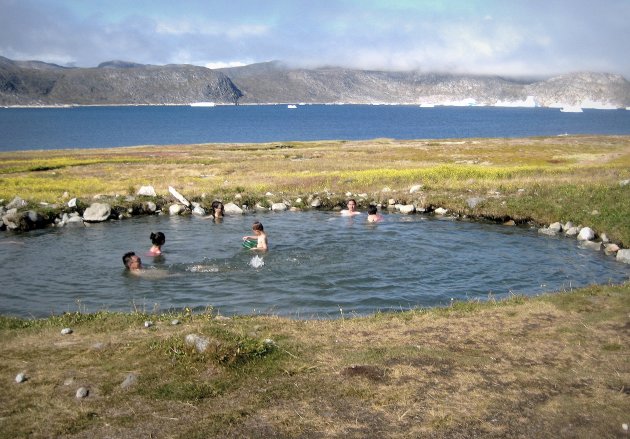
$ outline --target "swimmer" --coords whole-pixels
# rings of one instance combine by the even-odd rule
[[[360,212],[356,211],[356,208],[357,204],[355,199],[349,199],[347,202],[347,209],[342,210],[340,213],[344,216],[352,216],[360,214]]]
[[[135,254],[135,252],[127,252],[122,256],[123,263],[126,269],[132,272],[136,273],[142,270],[142,263],[140,257]]]
[[[255,250],[264,251],[268,250],[268,240],[267,235],[264,231],[263,225],[259,221],[255,221],[252,227],[253,232],[254,231],[255,235],[250,235],[242,237],[243,241],[254,240],[258,241],[256,247],[253,247],[250,249]]]
[[[223,218],[224,214],[224,206],[222,202],[217,200],[214,200],[211,206],[212,211],[211,215],[214,219],[218,219]]]
[[[161,247],[165,242],[165,234],[161,232],[153,233],[153,231],[150,235],[151,242],[153,244],[149,251],[149,256],[158,256],[162,254]]]
[[[368,209],[368,214],[367,221],[370,222],[378,222],[382,221],[383,217],[379,214],[378,213],[377,207],[373,205],[370,205]]]

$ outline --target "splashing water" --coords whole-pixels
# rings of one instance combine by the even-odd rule
[[[249,265],[253,267],[254,268],[259,268],[263,266],[264,266],[264,262],[263,258],[258,255],[255,255],[250,261]]]

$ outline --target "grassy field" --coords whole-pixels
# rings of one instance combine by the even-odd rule
[[[4,391],[0,393],[0,438],[46,438],[141,437],[164,438],[250,437],[501,438],[629,438],[630,410],[630,283],[559,292],[534,298],[515,297],[502,301],[454,303],[451,307],[330,320],[294,320],[271,316],[244,316],[223,320],[210,310],[203,314],[73,313],[41,319],[0,318],[0,368]],[[75,196],[88,201],[100,193],[111,196],[135,194],[140,186],[152,185],[165,197],[170,184],[192,200],[294,201],[315,194],[327,198],[329,207],[342,202],[349,191],[363,204],[393,200],[425,206],[442,206],[462,215],[540,222],[568,221],[589,226],[626,247],[630,244],[630,185],[620,184],[630,178],[630,136],[565,136],[544,138],[335,142],[152,146],[98,150],[71,150],[0,153],[0,197],[8,201],[18,195],[38,207],[42,201],[60,204]],[[185,343],[188,334],[197,334],[209,342],[204,353]],[[74,396],[81,386],[89,390],[85,399]],[[121,386],[130,373],[136,380],[126,387]],[[472,209],[466,200],[474,197],[480,202]],[[14,379],[21,372],[28,378],[20,384]],[[65,326],[74,329],[71,335],[60,334]],[[420,192],[409,193],[412,185],[422,185]]]
[[[241,196],[239,202],[265,200],[269,202],[306,198],[314,193],[327,195],[333,202],[342,202],[347,192],[364,195],[360,205],[392,199],[424,206],[441,206],[462,214],[500,219],[510,217],[519,221],[534,220],[541,223],[560,221],[586,225],[626,246],[630,244],[630,186],[621,186],[620,181],[630,179],[630,136],[560,136],[522,139],[397,140],[302,142],[258,144],[180,145],[154,147],[150,146],[108,149],[33,151],[0,154],[0,197],[8,201],[17,195],[37,206],[39,202],[62,203],[71,197],[90,198],[95,195],[127,195],[136,193],[140,186],[153,185],[159,194],[168,196],[168,186],[173,186],[191,200],[210,200],[220,197],[225,203]],[[473,197],[483,199],[472,210],[466,200]],[[409,194],[410,186],[422,184],[421,192]]]

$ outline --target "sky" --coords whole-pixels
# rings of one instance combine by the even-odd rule
[[[0,0],[0,55],[15,60],[35,60],[76,67],[94,67],[103,61],[118,60],[149,64],[192,64],[214,68],[244,65],[269,61],[281,61],[291,66],[310,68],[332,66],[374,70],[409,70],[518,76],[548,76],[580,71],[617,73],[630,80],[630,0],[262,0],[38,0]]]

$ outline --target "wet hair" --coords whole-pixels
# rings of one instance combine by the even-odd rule
[[[373,205],[370,205],[368,208],[368,214],[371,215],[377,214],[377,207]]]
[[[162,246],[165,242],[165,237],[164,233],[160,232],[154,233],[153,232],[150,234],[150,238],[153,245],[157,245]]]
[[[135,256],[135,252],[131,251],[126,253],[122,256],[122,259],[123,263],[126,268],[129,268],[130,262],[133,256]]]
[[[349,199],[348,201],[347,199],[347,204],[350,204],[348,203],[353,202],[356,207],[357,205],[357,203],[355,199]]]
[[[211,206],[212,210],[212,215],[214,216],[217,209],[218,209],[221,211],[221,215],[225,214],[224,213],[224,206],[222,202],[218,200],[214,200],[216,201],[213,201]]]
[[[255,230],[264,231],[263,224],[261,222],[257,221],[253,223],[252,229]]]

